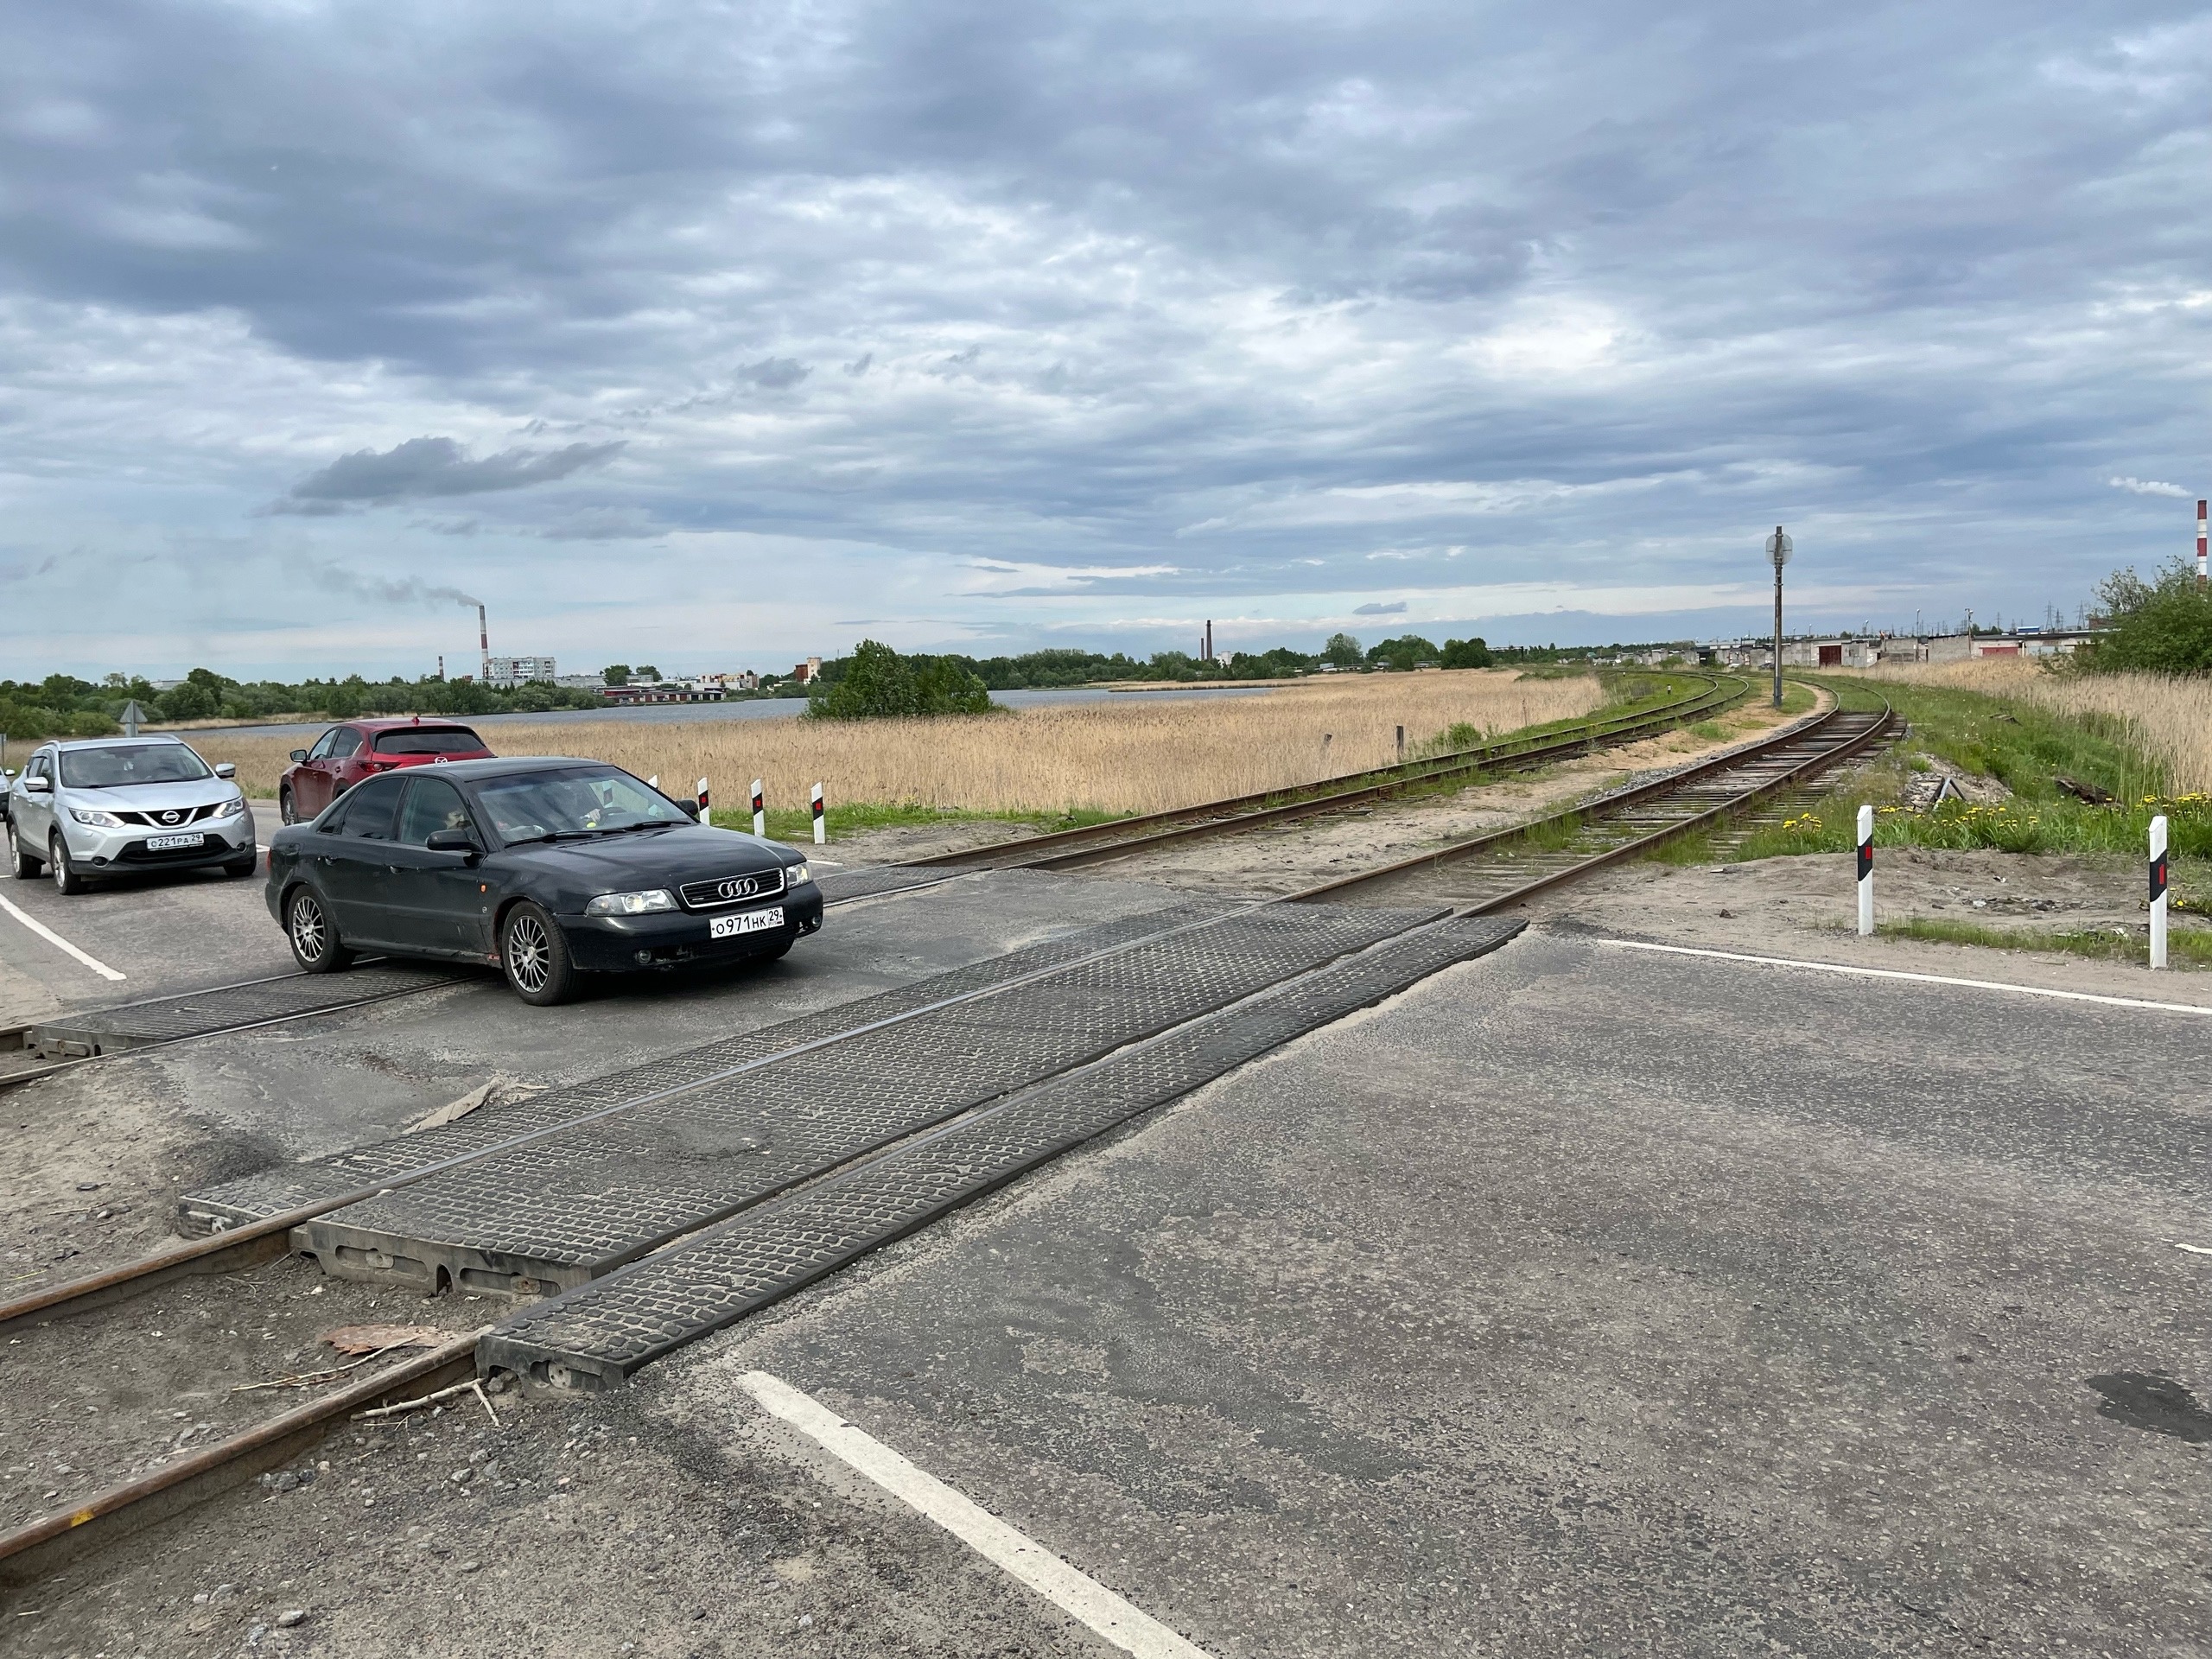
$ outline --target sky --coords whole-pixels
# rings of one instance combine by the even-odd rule
[[[909,650],[1192,649],[1208,618],[1222,650],[1404,632],[1525,643],[1711,638],[1770,626],[1766,532],[1788,525],[1792,631],[2069,615],[2117,565],[2151,569],[2193,545],[2212,351],[2212,12],[2143,4],[1363,4],[738,3],[17,0],[0,54],[0,676],[395,674],[471,665],[481,599],[496,651],[676,668],[775,668],[873,636]]]

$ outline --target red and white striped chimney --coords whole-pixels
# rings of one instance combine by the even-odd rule
[[[2200,499],[2197,504],[2197,520],[2196,553],[2198,579],[2202,588],[2208,582],[2208,548],[2207,500]]]

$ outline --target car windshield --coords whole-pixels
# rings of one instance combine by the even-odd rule
[[[61,751],[60,759],[61,783],[71,788],[111,788],[147,784],[197,781],[212,776],[209,768],[192,748],[178,743],[150,743]]]
[[[374,749],[378,753],[399,755],[484,753],[486,747],[474,731],[458,728],[410,728],[378,732],[374,740]]]
[[[532,776],[485,782],[475,791],[478,801],[504,842],[511,843],[569,836],[579,836],[689,823],[689,817],[669,800],[618,768],[569,769]]]

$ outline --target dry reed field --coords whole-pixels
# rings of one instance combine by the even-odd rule
[[[1865,677],[1888,678],[1973,691],[2031,702],[2061,713],[2105,715],[2123,722],[2137,747],[2166,773],[2168,789],[2175,793],[2212,791],[2212,680],[2141,673],[2081,675],[2052,673],[2031,660],[2015,658],[1984,658],[1940,664],[1896,664],[1864,671]]]
[[[1366,675],[1302,682],[1251,696],[1171,700],[1138,692],[1097,702],[950,719],[830,723],[797,718],[499,723],[483,729],[501,754],[559,753],[606,760],[683,794],[700,775],[711,779],[718,807],[740,807],[752,779],[763,778],[772,807],[800,807],[818,779],[833,804],[906,804],[983,812],[1148,811],[1297,785],[1395,760],[1395,727],[1404,725],[1409,747],[1463,721],[1490,734],[1590,713],[1605,697],[1595,677],[1524,678],[1510,671],[1462,671]],[[272,797],[288,752],[300,738],[208,739],[199,745],[210,759],[234,760],[249,795]]]

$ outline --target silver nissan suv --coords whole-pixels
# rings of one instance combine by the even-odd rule
[[[228,763],[211,768],[192,747],[172,735],[55,741],[40,746],[10,785],[6,833],[10,873],[22,880],[47,870],[62,893],[79,893],[93,877],[213,865],[235,876],[253,874],[259,858],[253,818]]]

